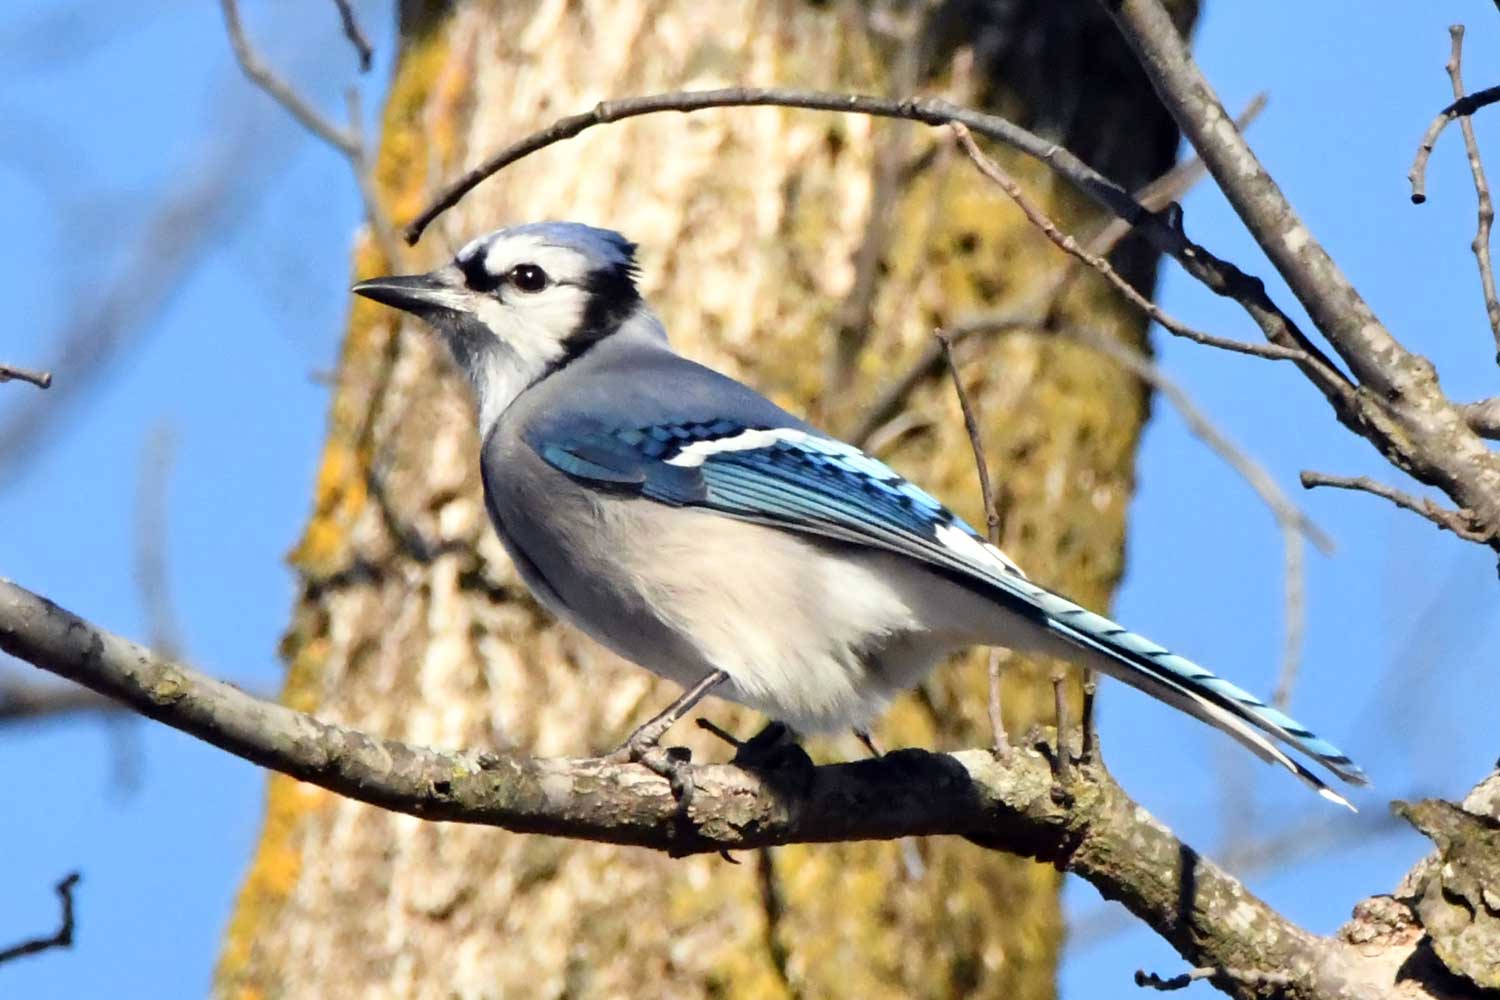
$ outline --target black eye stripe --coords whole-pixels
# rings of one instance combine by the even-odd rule
[[[503,279],[499,276],[492,274],[485,266],[483,256],[476,254],[464,259],[459,259],[457,263],[464,276],[465,283],[469,289],[478,292],[489,292],[497,288]]]

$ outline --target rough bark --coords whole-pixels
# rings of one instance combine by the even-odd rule
[[[949,840],[784,847],[744,865],[430,823],[373,809],[278,775],[271,779],[265,829],[226,936],[216,988],[223,997],[770,996],[1051,996],[1061,932],[1055,869]],[[511,169],[442,218],[408,260],[384,261],[367,240],[356,250],[355,277],[430,266],[471,236],[505,222],[564,216],[620,228],[643,244],[645,289],[685,353],[736,374],[836,432],[852,427],[879,386],[923,348],[934,327],[970,311],[1020,300],[1062,262],[999,195],[925,128],[779,110],[745,110],[644,120],[593,132]],[[371,303],[354,303],[311,521],[291,558],[303,584],[284,645],[287,704],[375,733],[427,745],[516,747],[556,756],[605,750],[672,692],[549,619],[525,595],[484,521],[468,397],[432,343]],[[799,2],[407,3],[402,4],[401,52],[384,120],[376,179],[390,217],[403,222],[456,171],[521,132],[606,97],[686,86],[769,83],[887,92],[904,88],[898,43],[871,29],[866,6]],[[1123,519],[1146,396],[1133,378],[1081,346],[1013,335],[975,347],[963,360],[1000,476],[1004,545],[1034,576],[1100,608],[1120,575]],[[1103,18],[1085,3],[1036,3],[1014,12],[978,3],[941,3],[915,76],[954,100],[993,106],[1048,129],[1119,181],[1136,186],[1167,165],[1176,137]],[[949,385],[934,380],[914,393],[909,418],[875,438],[884,456],[979,523],[971,458]],[[986,742],[984,667],[971,660],[944,667],[919,695],[899,702],[878,733],[885,745],[943,749]],[[1070,291],[1063,317],[1139,345],[1143,325],[1091,276]],[[1046,663],[1012,662],[1006,685],[1006,720],[1016,732],[1051,715]],[[1086,231],[1097,213],[1031,164],[1011,166],[1068,225]],[[887,212],[877,270],[860,268],[873,208]],[[759,722],[712,701],[706,713],[743,732]],[[821,759],[859,756],[849,739],[812,747]],[[1125,263],[1148,286],[1152,264],[1137,251]],[[724,751],[679,731],[703,759]],[[874,289],[866,315],[854,289]]]

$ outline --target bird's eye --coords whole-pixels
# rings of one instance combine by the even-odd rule
[[[511,269],[508,275],[510,283],[523,292],[539,292],[548,286],[550,280],[545,271],[535,264],[520,264]]]

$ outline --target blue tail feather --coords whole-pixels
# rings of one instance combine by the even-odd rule
[[[1368,777],[1342,751],[1281,711],[1199,665],[1122,626],[1025,579],[1004,580],[1002,586],[1044,612],[1047,627],[1062,639],[1096,654],[1099,668],[1224,730],[1264,758],[1281,764],[1324,795],[1347,806],[1346,801],[1250,726],[1305,753],[1349,784],[1368,785]]]

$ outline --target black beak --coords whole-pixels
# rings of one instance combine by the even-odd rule
[[[392,307],[420,315],[443,309],[455,309],[454,290],[430,274],[391,276],[372,279],[355,284],[351,290],[355,293]]]

